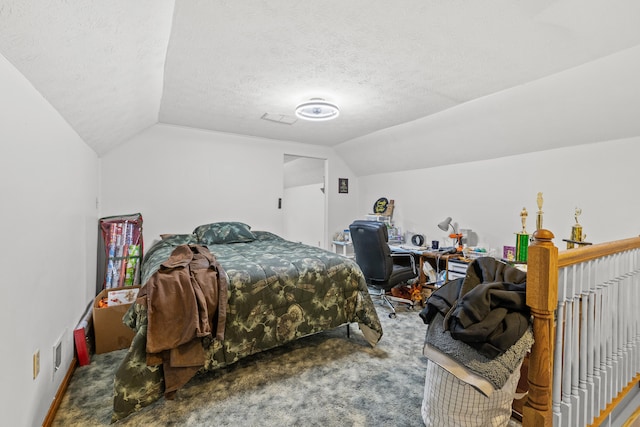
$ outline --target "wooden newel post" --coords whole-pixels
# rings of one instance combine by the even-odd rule
[[[554,314],[557,305],[558,281],[557,267],[558,261],[558,248],[554,246],[552,240],[554,236],[550,230],[540,229],[533,233],[534,240],[528,250],[526,303],[530,307],[534,324],[534,341],[529,360],[528,382],[529,390],[528,396],[523,408],[523,427],[552,426],[552,391],[553,351],[555,335]]]

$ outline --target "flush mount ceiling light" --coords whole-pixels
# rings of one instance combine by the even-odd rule
[[[302,119],[313,121],[324,121],[334,119],[339,116],[339,108],[334,104],[327,102],[321,98],[312,98],[312,99],[297,106],[295,112],[296,116]]]

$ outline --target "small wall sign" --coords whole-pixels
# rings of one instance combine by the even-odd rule
[[[338,187],[338,192],[341,193],[348,193],[348,179],[346,178],[339,178]]]

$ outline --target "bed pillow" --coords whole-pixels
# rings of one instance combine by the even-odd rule
[[[283,238],[277,235],[267,231],[253,231],[254,237],[255,235],[256,240],[260,241],[275,240],[280,240],[278,241],[284,240]]]
[[[256,236],[250,231],[250,226],[240,222],[218,222],[199,226],[192,232],[196,235],[199,242],[204,245],[213,244],[242,243],[250,242],[256,240]]]
[[[198,240],[195,234],[162,234],[161,237],[162,240],[172,244],[178,245],[189,244],[197,244]]]

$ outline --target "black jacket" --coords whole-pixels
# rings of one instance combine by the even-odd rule
[[[438,312],[444,316],[444,329],[449,331],[453,338],[465,342],[485,356],[493,358],[505,351],[518,341],[529,327],[530,317],[529,309],[526,305],[526,273],[491,257],[475,259],[469,266],[465,278],[450,281],[434,292],[429,298],[424,309],[419,313],[425,324],[431,323]]]

